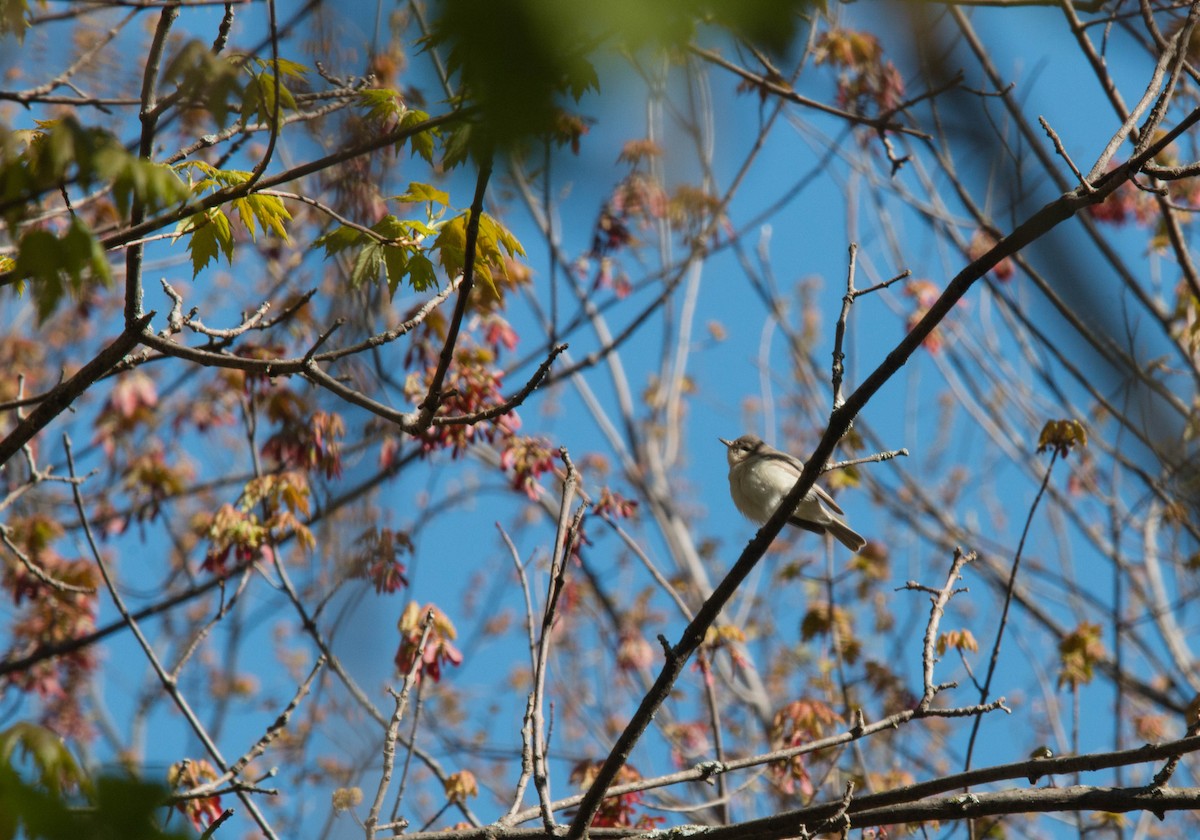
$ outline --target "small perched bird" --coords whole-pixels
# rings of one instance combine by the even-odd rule
[[[743,435],[734,441],[718,438],[727,448],[730,490],[735,505],[742,514],[761,525],[768,520],[794,486],[805,464],[791,455],[772,448],[753,435]],[[857,552],[866,544],[866,540],[849,526],[843,517],[845,513],[821,487],[814,485],[800,502],[788,520],[789,524],[816,533],[828,533],[852,551]]]

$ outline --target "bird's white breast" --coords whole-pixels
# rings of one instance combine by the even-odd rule
[[[760,523],[765,522],[781,503],[793,486],[799,474],[785,465],[775,461],[768,460],[755,464],[742,463],[730,469],[729,478],[732,496],[739,511],[748,518]],[[810,491],[797,507],[796,513],[803,518],[818,522],[826,521],[828,514],[822,507],[814,492]]]

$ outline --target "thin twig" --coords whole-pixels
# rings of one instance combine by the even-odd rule
[[[551,560],[549,587],[543,615],[533,678],[532,707],[532,748],[535,789],[538,793],[544,829],[552,834],[557,830],[551,807],[548,770],[545,752],[548,748],[547,730],[543,709],[545,694],[546,671],[553,626],[557,612],[557,606],[565,581],[566,566],[573,537],[570,511],[574,498],[578,481],[578,475],[565,447],[559,450],[566,468],[562,491],[554,550]]]
[[[823,468],[822,473],[867,463],[879,463],[899,457],[906,457],[910,454],[906,447],[901,449],[884,451],[868,456],[840,461],[828,464]]]
[[[1088,193],[1094,192],[1094,187],[1087,181],[1066,150],[1060,138],[1043,116],[1038,116],[1039,123],[1047,135],[1051,139],[1058,154],[1067,164],[1076,177],[1082,189]]]
[[[847,270],[846,292],[842,299],[842,305],[835,329],[831,383],[833,391],[833,408],[838,408],[844,401],[842,390],[845,357],[843,347],[847,319],[856,296],[854,280],[856,268],[858,245],[853,241],[848,247],[849,255]]]
[[[939,624],[947,604],[956,591],[954,585],[960,579],[962,567],[976,558],[975,552],[966,553],[956,546],[953,560],[944,585],[935,594],[931,601],[930,617],[927,623],[922,652],[923,693],[919,706],[923,711],[929,710],[940,688],[933,681],[934,665],[936,661],[935,648]]]
[[[521,389],[502,403],[468,415],[446,416],[434,417],[431,422],[433,426],[463,425],[472,425],[504,415],[521,405],[527,398],[544,380],[556,358],[567,349],[568,344],[559,344],[551,349],[551,352]]]
[[[221,772],[226,773],[229,767],[218,748],[182,693],[173,677],[166,671],[149,641],[128,609],[113,580],[107,564],[95,541],[78,485],[72,485],[72,492],[75,506],[87,543],[114,604],[124,621],[129,627],[167,694],[173,701]],[[261,831],[271,840],[277,840],[277,836],[256,804],[247,792],[238,790],[237,795],[248,810]],[[63,440],[69,474],[75,476],[75,465],[69,436],[64,434]]]
[[[12,541],[10,528],[0,523],[0,540],[17,558],[28,572],[42,583],[60,593],[68,593],[90,595],[96,593],[96,587],[72,584],[55,578],[25,553]]]
[[[521,772],[514,790],[513,801],[504,819],[512,817],[519,809],[534,768],[533,745],[533,720],[536,703],[535,693],[531,691],[528,696],[525,710],[522,719],[521,736],[522,740],[521,761]],[[524,598],[531,671],[531,678],[537,668],[537,638],[531,591],[526,573],[514,543],[501,525],[497,522],[496,527],[508,548],[521,585]]]
[[[980,693],[980,702],[986,702],[998,661],[1002,638],[1005,630],[1024,547],[1038,505],[1047,488],[1055,464],[1058,458],[1058,451],[1054,450],[1037,494],[1031,505],[1013,561],[1009,577],[1000,621],[992,648],[988,666]],[[981,717],[975,720],[970,735],[963,769],[969,770],[974,747],[982,721]]]
[[[433,610],[428,610],[424,618],[421,638],[413,660],[405,676],[401,692],[397,692],[389,687],[389,692],[395,700],[395,707],[387,728],[383,745],[383,768],[375,796],[364,824],[366,840],[373,840],[376,834],[379,816],[391,780],[395,757],[395,748],[399,733],[399,727],[408,703],[408,695],[424,661],[423,654],[435,619]]]

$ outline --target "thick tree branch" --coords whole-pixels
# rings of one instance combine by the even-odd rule
[[[135,348],[155,313],[151,311],[132,323],[112,342],[73,376],[45,394],[38,406],[0,442],[0,468],[17,452],[95,382],[122,360],[124,356]]]

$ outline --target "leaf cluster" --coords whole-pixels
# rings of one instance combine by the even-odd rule
[[[44,193],[75,183],[85,190],[102,183],[110,184],[115,205],[121,215],[127,214],[134,197],[152,212],[170,206],[188,196],[188,189],[170,167],[142,159],[126,150],[116,137],[102,128],[82,125],[72,116],[54,120],[37,121],[38,128],[0,133],[0,208],[9,227],[14,228]]]
[[[350,278],[351,286],[356,289],[377,281],[382,271],[389,293],[393,298],[404,279],[418,292],[437,286],[437,275],[431,255],[435,255],[447,275],[454,278],[465,269],[468,210],[446,218],[450,200],[446,192],[426,184],[413,182],[403,194],[394,196],[393,200],[408,204],[425,204],[425,219],[400,219],[390,213],[368,229],[342,225],[319,237],[313,247],[324,247],[327,258],[348,251],[354,252]],[[526,253],[515,236],[490,215],[481,214],[474,267],[476,277],[494,297],[501,297],[496,279],[508,279],[504,258]],[[424,245],[432,237],[432,245]]]
[[[164,831],[157,817],[169,793],[164,786],[124,776],[108,775],[89,780],[59,737],[44,727],[22,721],[0,733],[0,840],[9,840],[18,836],[35,840],[76,840],[83,837],[99,840],[169,840],[186,837],[184,833]],[[36,781],[29,781],[20,771],[18,758],[27,761],[35,772]],[[78,798],[66,795],[71,788],[79,792]]]
[[[799,11],[814,4],[805,0],[665,0],[653,3],[625,0],[603,3],[569,0],[460,0],[442,4],[427,46],[447,48],[449,72],[457,74],[467,101],[481,110],[475,141],[482,147],[511,144],[527,136],[553,133],[556,116],[569,98],[577,103],[587,91],[600,91],[600,79],[594,62],[597,49],[603,46],[634,52],[647,44],[675,51],[690,41],[701,25],[716,25],[772,52],[785,51],[795,33]]]
[[[224,209],[213,207],[195,214],[182,221],[177,229],[177,236],[188,235],[187,247],[191,257],[194,277],[220,254],[224,255],[228,263],[232,263],[234,244],[232,227]],[[292,218],[282,200],[276,196],[256,193],[234,197],[230,202],[251,239],[256,241],[259,229],[273,232],[285,241],[289,238],[284,224]],[[249,181],[252,173],[238,170],[221,170],[201,161],[190,161],[182,167],[200,173],[201,177],[192,183],[191,190],[194,195],[241,186]]]

